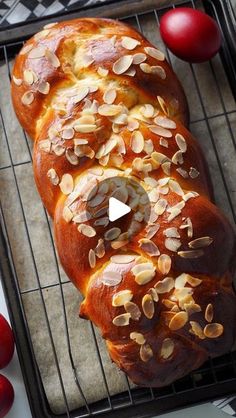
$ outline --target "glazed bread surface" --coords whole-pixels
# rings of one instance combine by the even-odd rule
[[[212,202],[212,193],[207,166],[199,145],[188,130],[188,107],[181,85],[167,62],[163,53],[132,28],[120,22],[106,19],[86,18],[48,25],[26,42],[15,61],[12,79],[12,100],[19,122],[34,141],[34,176],[40,196],[54,223],[55,241],[61,262],[69,278],[85,297],[79,312],[81,316],[94,322],[99,328],[106,341],[111,358],[137,385],[158,387],[168,384],[197,368],[209,357],[220,355],[231,348],[235,337],[236,300],[232,285],[232,279],[235,269],[235,234],[228,221]],[[108,220],[109,197],[114,197],[133,208],[130,213],[114,222]]]

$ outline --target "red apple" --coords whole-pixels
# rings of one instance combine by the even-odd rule
[[[11,408],[14,400],[14,390],[12,385],[8,379],[4,376],[0,374],[0,418],[4,418]]]
[[[6,367],[11,360],[14,352],[14,339],[13,335],[12,330],[5,318],[0,314],[0,369]]]

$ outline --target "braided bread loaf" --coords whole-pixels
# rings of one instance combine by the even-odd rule
[[[54,220],[55,238],[59,256],[66,273],[85,298],[80,309],[80,315],[96,323],[106,341],[111,358],[138,385],[164,386],[199,366],[210,356],[216,356],[229,350],[233,343],[235,334],[236,300],[232,287],[232,277],[235,267],[235,235],[227,220],[210,201],[212,196],[207,167],[200,148],[186,127],[188,120],[188,110],[183,90],[161,51],[157,50],[142,36],[133,29],[116,21],[93,18],[48,25],[25,44],[15,61],[12,80],[12,99],[16,113],[23,127],[34,140],[34,174],[39,193],[47,210]],[[127,215],[111,224],[107,215],[108,201],[112,195],[134,209]]]

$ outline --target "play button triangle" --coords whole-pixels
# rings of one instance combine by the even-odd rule
[[[109,200],[109,207],[108,212],[109,220],[112,222],[122,217],[131,211],[131,208],[127,205],[117,199],[113,197],[112,196]]]

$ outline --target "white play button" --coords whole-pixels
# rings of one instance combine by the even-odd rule
[[[131,211],[131,208],[127,205],[117,199],[113,197],[110,197],[109,200],[109,207],[108,212],[109,220],[112,222],[122,217]]]

